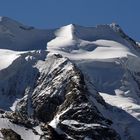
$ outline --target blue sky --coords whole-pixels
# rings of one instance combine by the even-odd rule
[[[30,25],[32,25],[39,28],[49,28],[60,27],[60,26],[68,24],[73,23],[86,26],[94,26],[98,24],[102,24],[115,22],[119,24],[124,30],[126,33],[132,37],[137,40],[140,40],[140,31],[139,27],[140,23],[140,0],[0,0],[0,15],[3,16],[7,16],[22,22],[23,23]]]

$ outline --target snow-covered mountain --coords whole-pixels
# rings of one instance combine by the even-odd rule
[[[6,17],[1,17],[0,20],[0,129],[0,139],[5,139],[18,140],[22,139],[27,140],[64,140],[62,139],[73,140],[139,140],[140,118],[140,54],[139,43],[136,42],[124,33],[120,26],[114,23],[106,25],[99,25],[96,27],[83,27],[78,25],[72,24],[57,29],[43,30],[35,29],[34,27],[26,26],[16,21]]]
[[[8,49],[12,50],[21,51],[31,50],[36,49],[34,50],[46,49],[46,43],[52,39],[54,37],[53,30],[43,30],[35,29],[35,28],[30,26],[26,26],[14,20],[10,19],[6,17],[1,17],[0,24],[0,43],[1,41],[0,48],[3,49]]]

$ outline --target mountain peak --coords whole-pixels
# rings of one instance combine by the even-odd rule
[[[14,22],[18,23],[19,22],[11,18],[4,16],[0,16],[0,21],[1,21]]]
[[[64,26],[57,30],[55,34],[56,36],[63,37],[71,39],[75,38],[74,37],[74,33],[75,25],[74,24],[71,24]]]
[[[122,29],[119,24],[118,24],[114,22],[109,25],[115,32],[123,32]]]

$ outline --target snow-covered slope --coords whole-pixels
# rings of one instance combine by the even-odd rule
[[[20,53],[16,52],[10,50],[0,49],[0,70],[1,70],[7,67],[11,64],[12,64],[13,61],[17,58],[18,58],[19,54]]]
[[[72,24],[57,29],[45,30],[41,30],[28,26],[22,24],[6,17],[1,17],[0,20],[0,102],[1,115],[0,120],[0,128],[4,128],[4,131],[9,132],[9,128],[21,136],[21,138],[26,140],[31,138],[36,140],[53,139],[69,139],[84,140],[88,139],[101,140],[116,140],[120,139],[125,140],[139,140],[140,116],[140,59],[139,45],[132,39],[124,33],[120,26],[114,23],[107,25],[99,25],[96,27],[83,27],[78,25]],[[3,129],[0,135],[4,137]],[[27,132],[27,128],[30,130]]]
[[[46,43],[53,38],[54,35],[52,31],[54,30],[42,30],[36,29],[30,26],[26,26],[18,22],[7,17],[1,17],[0,26],[0,48],[3,49],[7,49],[19,51],[29,50],[33,50],[46,49]]]

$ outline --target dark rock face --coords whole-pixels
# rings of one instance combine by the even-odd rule
[[[14,130],[8,129],[2,129],[0,130],[4,138],[4,140],[22,140],[20,135],[13,131]]]
[[[42,130],[44,133],[45,134],[41,135],[40,140],[65,140],[63,136],[64,135],[59,135],[51,126],[47,125],[43,126],[42,125]]]
[[[107,139],[114,140],[120,139],[119,135],[117,135],[115,131],[110,128],[109,126],[111,122],[103,117],[101,113],[98,110],[95,105],[90,103],[88,98],[89,92],[84,82],[84,78],[81,72],[75,67],[74,70],[75,71],[74,75],[76,75],[78,80],[74,81],[72,77],[69,80],[68,84],[66,88],[65,101],[60,105],[58,110],[56,114],[59,114],[59,121],[57,125],[57,126],[63,134],[63,138],[65,139],[69,139],[69,137],[74,138],[72,139],[77,139],[81,140],[85,138],[89,138],[97,140]]]

